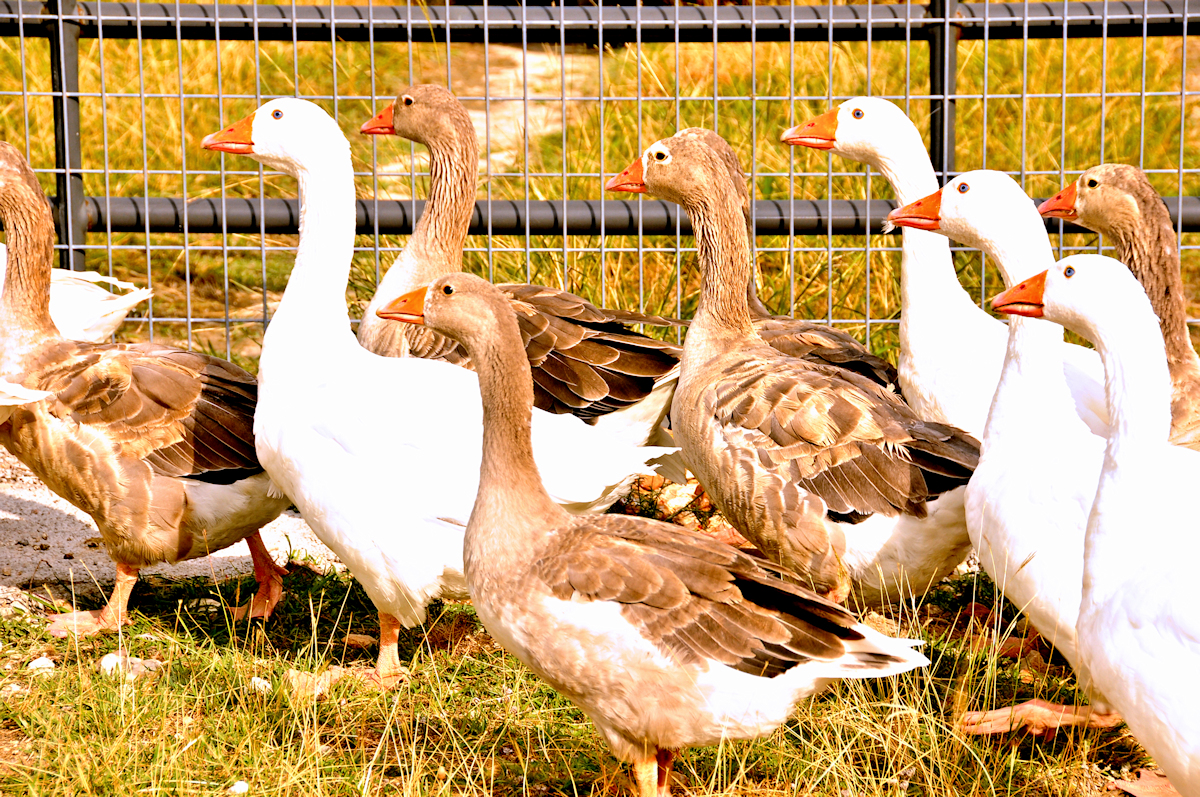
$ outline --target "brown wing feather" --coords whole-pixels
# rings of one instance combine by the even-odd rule
[[[30,369],[39,388],[55,392],[63,411],[77,422],[97,429],[118,447],[123,455],[144,460],[159,474],[167,476],[189,476],[221,470],[259,470],[253,439],[253,417],[258,389],[254,376],[222,360],[201,354],[150,344],[84,344],[67,341],[48,349]]]
[[[813,322],[802,321],[786,317],[769,317],[755,320],[754,325],[760,336],[774,349],[784,354],[817,363],[835,366],[854,372],[886,387],[899,385],[897,370],[886,360],[873,354],[859,341],[847,333]]]
[[[656,521],[608,514],[578,521],[571,528],[562,530],[535,569],[557,599],[615,601],[622,604],[623,615],[660,649],[687,664],[710,658],[752,674],[775,675],[805,661],[842,657],[846,643],[863,639],[850,612],[798,585],[779,579],[779,573],[796,578],[779,567],[703,536],[691,534]]]
[[[730,443],[754,452],[759,464],[824,499],[830,511],[838,514],[899,513],[923,514],[926,498],[967,482],[978,460],[978,443],[963,433],[946,426],[923,422],[892,392],[863,376],[807,361],[747,356],[730,365],[715,386],[714,419],[725,428]]]

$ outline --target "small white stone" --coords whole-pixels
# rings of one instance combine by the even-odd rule
[[[266,679],[257,676],[250,679],[250,686],[252,690],[260,694],[267,694],[271,692],[273,688],[271,683]]]
[[[125,653],[121,652],[112,652],[102,657],[99,663],[98,667],[101,673],[111,676],[125,669],[125,664],[127,657]]]
[[[27,665],[27,669],[38,675],[51,675],[56,665],[50,658],[43,656],[32,661]]]
[[[233,794],[246,794],[250,789],[249,783],[239,780],[232,785],[228,790],[228,793]]]
[[[29,691],[26,687],[18,683],[9,683],[4,686],[2,690],[4,694],[13,695],[19,694]]]

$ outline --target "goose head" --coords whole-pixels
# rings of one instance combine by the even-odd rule
[[[462,343],[473,357],[506,337],[520,342],[520,334],[512,304],[496,287],[486,280],[467,273],[456,273],[441,277],[427,286],[422,286],[399,297],[377,311],[377,315],[384,319],[429,327]]]
[[[427,146],[440,142],[455,140],[460,136],[470,136],[473,143],[475,139],[475,132],[469,114],[459,100],[446,88],[432,84],[422,84],[401,88],[395,100],[374,117],[362,125],[360,132],[364,134],[386,134],[397,135]]]
[[[894,209],[887,217],[888,222],[899,226],[940,232],[953,240],[997,257],[1007,285],[1022,279],[1012,270],[1021,267],[1021,261],[1035,261],[1039,258],[1053,258],[1043,222],[1031,200],[1018,183],[1005,173],[988,170],[978,170],[965,173],[946,184],[941,190],[910,204]]]
[[[1050,320],[1098,344],[1108,327],[1123,327],[1127,330],[1131,318],[1150,319],[1144,326],[1158,330],[1157,320],[1144,289],[1121,261],[1105,256],[1093,254],[1077,254],[1062,259],[1049,269],[1019,283],[993,298],[992,308],[1002,313]]]
[[[647,193],[680,205],[689,210],[717,205],[726,205],[741,210],[742,206],[727,167],[718,153],[698,136],[681,133],[659,140],[646,149],[642,156],[605,184],[605,190]]]
[[[296,178],[311,165],[327,163],[331,157],[340,154],[349,159],[349,144],[335,120],[319,106],[309,101],[293,98],[279,98],[263,104],[252,114],[204,138],[201,145],[205,149],[249,156],[264,165]]]
[[[924,147],[919,132],[901,108],[888,100],[874,97],[855,97],[827,112],[789,129],[782,134],[781,140],[787,144],[828,151],[853,161],[881,168],[882,162],[916,146],[923,155]]]
[[[1110,237],[1126,236],[1141,228],[1147,215],[1153,213],[1155,222],[1169,217],[1165,206],[1140,169],[1126,164],[1101,164],[1086,171],[1074,182],[1040,205],[1038,209],[1042,216],[1074,221],[1089,229]]]

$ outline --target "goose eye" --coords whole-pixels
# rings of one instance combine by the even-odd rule
[[[1064,270],[1064,275],[1068,278],[1074,277],[1075,271],[1074,266],[1067,266]]]
[[[272,118],[277,120],[282,118],[284,114],[282,110],[277,109],[272,112]]]
[[[1094,178],[1089,178],[1086,184],[1088,188],[1096,188],[1098,185],[1098,181]]]
[[[654,152],[654,160],[660,161],[664,161],[666,158],[666,153],[661,150]]]
[[[410,106],[414,104],[414,98],[408,95],[404,95],[402,98],[403,104],[406,106]]]
[[[454,294],[454,288],[448,284],[443,286],[442,290],[443,294],[448,296]]]
[[[856,119],[860,119],[864,118],[864,113],[862,109],[853,109],[852,116]]]
[[[970,191],[970,187],[968,183],[963,182],[958,185],[957,189],[960,194],[964,194]]]

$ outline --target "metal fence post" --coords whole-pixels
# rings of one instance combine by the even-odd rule
[[[929,34],[930,62],[930,92],[934,97],[931,101],[931,160],[943,183],[955,169],[955,101],[951,98],[956,89],[957,51],[958,29],[949,22],[957,13],[958,0],[930,0],[928,11],[930,17],[944,20],[931,27]]]
[[[59,241],[65,246],[60,252],[60,267],[83,271],[85,258],[84,244],[87,226],[82,171],[79,102],[79,67],[78,56],[80,29],[79,23],[66,17],[75,13],[76,0],[49,0],[46,10],[57,18],[49,23],[54,110],[56,166],[56,219]]]

